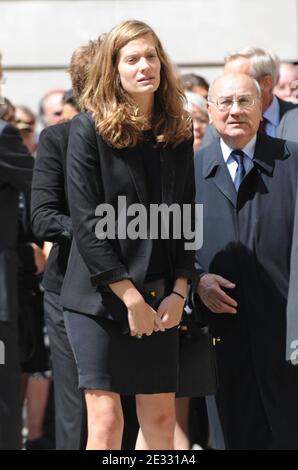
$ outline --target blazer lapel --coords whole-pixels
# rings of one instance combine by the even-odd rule
[[[144,170],[140,147],[138,145],[133,148],[125,149],[122,151],[135,186],[139,198],[142,204],[147,208],[148,202],[148,196],[145,171]],[[166,147],[161,149],[160,150],[162,176],[161,174],[162,181],[162,202],[168,205],[171,205],[174,199],[175,179],[175,150],[171,147]]]
[[[136,145],[135,147],[123,150],[126,162],[133,181],[136,188],[137,194],[141,203],[147,208],[148,202],[148,196],[146,183],[146,179],[141,152],[139,145]]]
[[[208,148],[208,155],[206,155],[205,163],[204,167],[203,172],[205,178],[212,178],[213,182],[224,195],[231,203],[235,208],[237,204],[237,193],[226,164],[223,158],[221,150],[219,143],[219,138]]]

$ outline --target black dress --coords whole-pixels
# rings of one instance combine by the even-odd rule
[[[163,393],[176,391],[177,385],[177,371],[179,343],[177,326],[162,332],[155,332],[150,336],[144,336],[139,339],[123,333],[118,322],[103,318],[65,310],[64,315],[67,332],[75,356],[79,374],[79,388],[106,390],[126,395]],[[146,132],[140,146],[143,163],[146,175],[147,189],[150,203],[161,204],[161,172],[160,153],[158,149],[154,147],[154,141],[151,132]],[[152,241],[152,252],[145,282],[167,277],[168,265],[165,246],[166,240],[157,239]]]

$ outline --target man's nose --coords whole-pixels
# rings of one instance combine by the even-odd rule
[[[230,112],[237,112],[241,111],[241,107],[239,105],[238,100],[233,100],[233,102],[230,109]]]

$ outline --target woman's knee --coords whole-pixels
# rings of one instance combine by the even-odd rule
[[[150,429],[154,432],[160,432],[164,433],[168,432],[172,433],[175,427],[176,418],[175,413],[173,409],[166,410],[156,410],[155,412],[145,415],[147,416],[140,417],[140,424],[143,429]]]
[[[88,414],[88,423],[89,433],[91,430],[96,433],[101,433],[112,434],[116,432],[122,432],[123,426],[124,425],[123,418],[122,408],[119,400],[112,397],[106,396],[95,398],[90,399],[86,398]]]
[[[88,419],[89,423],[93,429],[96,428],[103,431],[107,432],[107,433],[123,429],[123,417],[122,413],[118,409],[111,407],[103,407],[97,410],[94,413],[90,412],[90,419]]]

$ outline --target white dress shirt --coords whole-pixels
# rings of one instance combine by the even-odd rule
[[[220,144],[224,161],[226,163],[233,182],[234,182],[235,177],[238,165],[237,163],[231,154],[234,149],[230,147],[220,138]],[[248,143],[245,147],[241,149],[244,153],[244,157],[243,161],[246,174],[252,165],[252,160],[253,160],[256,142],[256,134]]]
[[[277,128],[280,122],[280,106],[276,96],[273,96],[273,99],[271,104],[270,105],[263,114],[263,115],[267,120],[267,121],[264,127],[264,131],[270,136],[272,137],[276,137],[277,135]]]

